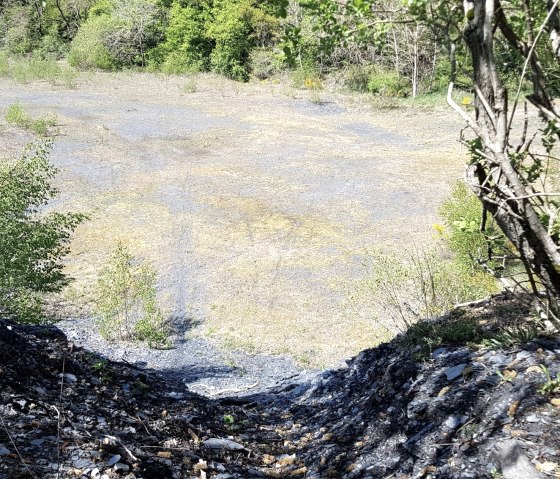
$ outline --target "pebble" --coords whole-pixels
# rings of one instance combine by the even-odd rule
[[[9,450],[4,446],[0,444],[0,456],[3,456],[11,454]]]
[[[451,381],[461,376],[467,365],[468,364],[459,364],[459,365],[449,368],[445,371],[445,375],[446,375],[448,381]]]
[[[118,462],[114,466],[114,470],[117,472],[127,472],[130,470],[130,466],[126,464]]]
[[[534,414],[533,414],[526,417],[526,421],[532,423],[536,423],[540,422],[540,420],[538,416]]]
[[[211,438],[204,441],[203,444],[204,447],[209,449],[228,450],[245,450],[244,446],[240,444],[228,439],[216,438]]]
[[[109,467],[110,467],[119,462],[121,458],[121,456],[117,454],[117,455],[112,456],[108,461],[107,463]]]
[[[445,425],[449,428],[451,429],[455,429],[466,422],[468,418],[467,416],[452,415],[445,421]]]

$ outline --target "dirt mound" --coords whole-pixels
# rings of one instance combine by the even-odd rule
[[[420,347],[404,348],[402,338],[361,353],[343,369],[329,371],[252,397],[233,397],[215,401],[183,391],[173,377],[163,380],[153,371],[105,360],[68,342],[56,327],[23,327],[4,322],[0,324],[0,478],[30,477],[139,478],[214,478],[223,479],[264,477],[353,478],[507,478],[560,477],[560,419],[559,394],[552,381],[560,372],[560,339],[538,338],[502,350],[451,344],[427,353]]]

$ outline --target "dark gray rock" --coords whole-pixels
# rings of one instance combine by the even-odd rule
[[[459,364],[459,365],[446,369],[445,374],[448,381],[452,381],[457,378],[460,377],[467,366],[467,364]]]

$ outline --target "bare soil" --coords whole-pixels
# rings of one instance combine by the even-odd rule
[[[88,212],[92,218],[78,229],[66,270],[76,280],[65,296],[63,314],[76,316],[89,314],[95,280],[118,240],[126,242],[135,255],[152,263],[159,272],[162,301],[171,316],[194,325],[191,333],[219,339],[223,345],[252,352],[289,353],[303,364],[330,366],[386,338],[389,326],[350,307],[347,299],[362,271],[361,263],[365,249],[384,246],[403,250],[432,239],[438,205],[449,189],[450,181],[461,176],[461,151],[456,140],[462,123],[448,108],[377,110],[367,97],[297,91],[287,85],[272,83],[239,84],[208,75],[187,78],[135,73],[97,74],[81,77],[76,90],[63,90],[42,82],[23,86],[0,78],[0,113],[17,101],[32,115],[56,114],[59,124],[51,159],[61,170],[58,180],[62,195],[51,207]],[[5,125],[0,132],[0,148],[12,156],[32,137]]]

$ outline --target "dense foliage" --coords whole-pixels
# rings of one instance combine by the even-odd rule
[[[58,59],[67,54],[70,64],[81,69],[114,70],[127,67],[148,67],[168,73],[176,73],[211,70],[238,80],[247,80],[251,72],[251,54],[253,50],[261,50],[260,60],[262,64],[262,49],[266,50],[268,57],[275,58],[274,48],[281,33],[280,23],[266,2],[248,0],[59,0],[40,3],[29,0],[10,0],[0,5],[0,50],[14,56],[31,54]]]
[[[48,161],[49,143],[39,143],[28,147],[17,161],[0,163],[0,315],[16,315],[20,321],[35,322],[41,321],[42,294],[58,290],[65,283],[66,279],[62,271],[62,260],[69,250],[69,241],[71,233],[84,218],[82,214],[53,212],[46,215],[40,212],[58,192],[52,185],[52,181],[57,171]]]

